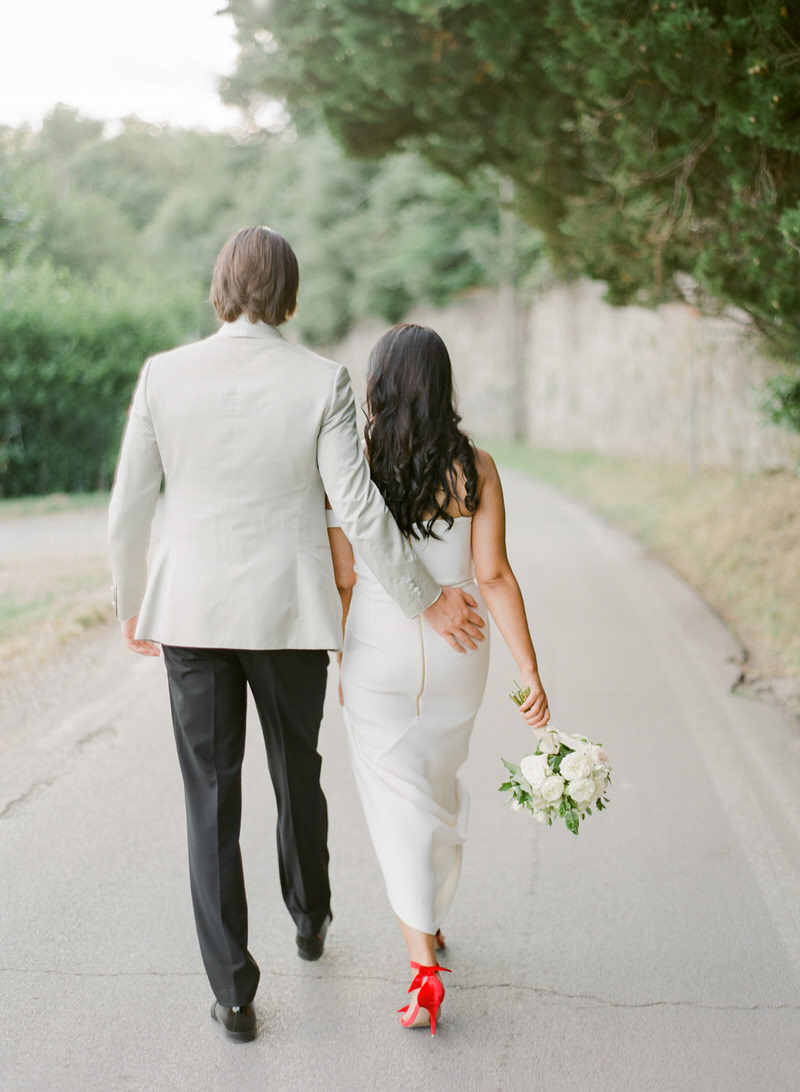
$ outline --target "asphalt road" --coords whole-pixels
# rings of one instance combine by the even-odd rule
[[[243,852],[250,904],[251,948],[261,966],[260,1039],[249,1045],[229,1045],[209,1019],[210,992],[199,962],[188,896],[182,795],[170,727],[163,665],[127,654],[112,631],[66,656],[0,712],[1,1087],[6,1091],[222,1090],[489,1090],[519,1087],[566,1092],[800,1090],[800,730],[775,709],[731,693],[742,655],[733,638],[689,589],[636,545],[552,491],[506,472],[512,562],[524,589],[555,725],[602,741],[615,761],[610,809],[588,820],[578,838],[511,812],[495,789],[504,775],[499,757],[520,758],[531,740],[507,697],[514,666],[496,638],[489,682],[465,775],[472,797],[471,830],[460,889],[447,926],[447,995],[438,1036],[401,1029],[395,1016],[408,982],[403,946],[383,894],[349,769],[340,715],[332,686],[323,727],[324,783],[329,798],[335,919],[322,961],[309,965],[295,957],[293,926],[280,901],[273,835],[274,809],[258,726],[253,720],[246,763]]]

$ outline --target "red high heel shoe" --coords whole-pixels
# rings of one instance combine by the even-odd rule
[[[411,983],[408,992],[418,991],[415,1000],[397,1011],[407,1014],[405,1018],[401,1017],[401,1024],[406,1028],[424,1026],[429,1022],[432,1036],[436,1034],[436,1022],[445,993],[444,987],[438,976],[438,972],[451,973],[449,969],[438,965],[427,966],[411,961],[410,966],[416,969],[417,973]],[[421,1009],[427,1010],[427,1015],[423,1015]]]

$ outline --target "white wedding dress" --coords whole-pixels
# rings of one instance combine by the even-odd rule
[[[484,692],[489,658],[488,624],[477,651],[456,652],[420,618],[408,619],[391,599],[356,553],[357,581],[347,622],[342,669],[344,716],[354,772],[371,838],[383,873],[390,903],[400,919],[416,930],[435,934],[450,906],[458,882],[468,814],[468,794],[457,773],[467,756],[472,726]],[[486,609],[474,578],[471,544],[471,517],[458,517],[450,528],[441,520],[436,529],[440,536],[411,543],[438,583],[465,588],[477,600],[479,614],[486,619]]]

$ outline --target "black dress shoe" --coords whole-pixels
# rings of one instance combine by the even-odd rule
[[[237,1011],[216,1001],[211,1006],[211,1017],[220,1024],[226,1037],[236,1042],[247,1042],[256,1039],[256,1020],[254,1011],[250,1005],[241,1006]]]
[[[308,961],[316,961],[323,955],[326,934],[332,918],[329,914],[325,919],[317,935],[309,937],[302,936],[298,933],[296,937],[296,941],[299,957]]]

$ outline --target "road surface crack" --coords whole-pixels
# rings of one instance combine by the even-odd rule
[[[552,999],[590,1003],[595,1006],[628,1009],[642,1009],[658,1007],[681,1007],[712,1011],[767,1011],[784,1010],[800,1011],[800,1003],[713,1004],[683,999],[671,1000],[656,1000],[640,1002],[625,1002],[588,994],[575,994],[512,982],[463,984],[447,980],[447,992],[461,992],[495,990],[514,990]],[[395,977],[353,975],[336,973],[311,975],[271,970],[263,973],[286,978],[311,978],[317,980],[347,980],[393,984],[397,982]]]
[[[590,994],[570,993],[511,982],[462,985],[448,982],[448,993],[493,990],[514,990],[561,1001],[588,1002],[596,1006],[632,1010],[662,1007],[685,1008],[715,1012],[800,1011],[800,1004],[788,1003],[717,1004],[681,999],[634,1002],[619,1001]],[[174,978],[204,978],[203,972],[146,970],[142,971],[70,971],[52,968],[0,967],[0,974],[42,975],[67,978],[144,978],[151,977]],[[263,975],[297,980],[374,982],[382,984],[399,985],[395,977],[333,973],[321,974],[268,970]]]
[[[51,787],[74,768],[75,761],[88,746],[107,733],[117,731],[112,725],[103,725],[86,733],[75,741],[62,765],[54,772],[33,782],[23,793],[7,802],[0,812],[0,820],[7,818],[12,812],[42,792]]]

